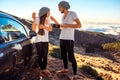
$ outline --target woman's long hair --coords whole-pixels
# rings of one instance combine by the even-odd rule
[[[42,25],[45,25],[45,20],[47,16],[47,14],[44,15],[40,17],[39,18],[39,27],[42,23]],[[46,34],[45,33],[44,29],[39,29],[38,34],[42,35]]]

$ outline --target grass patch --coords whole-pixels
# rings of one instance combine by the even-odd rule
[[[91,67],[87,65],[82,65],[80,68],[80,69],[83,73],[91,76],[92,77],[96,78],[96,80],[103,80],[101,76],[99,76],[96,70]]]
[[[50,44],[49,45],[49,55],[50,55],[56,58],[61,59],[62,59],[61,56],[60,52],[60,48],[57,46]]]

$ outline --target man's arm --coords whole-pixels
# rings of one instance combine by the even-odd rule
[[[79,19],[75,19],[74,22],[75,20],[75,24],[61,24],[61,27],[66,28],[81,28],[81,23]]]

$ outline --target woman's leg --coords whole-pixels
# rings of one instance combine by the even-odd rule
[[[43,55],[44,57],[43,48],[43,43],[41,42],[37,43],[36,42],[37,53],[38,57],[38,61],[39,67],[42,69],[40,70],[44,70],[44,68],[43,63],[44,65],[43,60]]]
[[[43,49],[42,47],[43,53],[43,69],[45,70],[47,66],[47,62],[48,50],[48,42],[44,42],[43,45]]]

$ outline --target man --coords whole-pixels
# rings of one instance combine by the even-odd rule
[[[75,79],[77,76],[77,65],[76,60],[74,54],[74,34],[75,28],[80,28],[81,26],[81,24],[75,12],[71,11],[69,11],[70,7],[69,3],[65,1],[62,1],[58,4],[59,10],[62,14],[63,13],[61,28],[60,41],[61,57],[62,55],[64,65],[64,69],[57,72],[60,73],[67,73],[68,71],[68,59],[66,58],[69,58],[70,62],[71,60],[74,75],[73,78],[73,80],[75,80]]]

